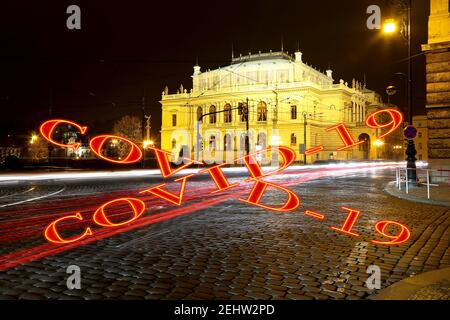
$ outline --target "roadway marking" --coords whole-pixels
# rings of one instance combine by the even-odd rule
[[[10,197],[16,195],[27,193],[32,191],[36,188],[34,187],[31,188],[25,191],[13,193],[14,194],[5,195],[0,197],[0,199]]]
[[[42,196],[29,199],[23,200],[18,202],[2,205],[1,204],[0,208],[17,205],[20,204],[37,200],[53,196],[54,195],[58,194],[62,192],[66,189],[65,185],[63,188],[55,192]]]

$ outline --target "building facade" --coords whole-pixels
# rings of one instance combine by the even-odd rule
[[[413,124],[416,128],[418,133],[417,136],[414,140],[416,148],[417,153],[416,158],[420,161],[428,161],[428,124],[427,126],[428,121],[427,116],[423,115],[418,116],[413,116]]]
[[[422,46],[426,56],[426,67],[427,97],[426,108],[428,121],[429,139],[428,143],[429,163],[434,168],[450,168],[450,50],[450,23],[449,0],[430,0],[430,9],[428,43]]]
[[[323,73],[303,62],[302,52],[295,52],[294,57],[284,52],[268,52],[235,57],[229,66],[202,72],[200,66],[194,66],[192,89],[188,90],[181,87],[176,94],[169,94],[167,87],[162,94],[162,116],[161,145],[162,149],[172,151],[176,162],[180,157],[189,157],[211,163],[231,162],[245,154],[246,120],[246,106],[248,105],[249,145],[250,153],[271,146],[281,145],[290,147],[296,151],[297,161],[304,161],[303,150],[320,145],[325,146],[323,151],[307,157],[307,163],[328,159],[349,160],[376,159],[379,153],[374,143],[377,136],[377,130],[365,127],[365,118],[371,112],[383,107],[381,96],[355,80],[350,85],[342,80],[335,83],[330,69]],[[354,148],[342,151],[337,151],[343,144],[335,130],[327,133],[325,129],[344,122],[355,140],[363,140],[367,142]]]

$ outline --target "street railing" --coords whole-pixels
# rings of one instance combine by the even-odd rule
[[[396,170],[396,186],[398,190],[402,190],[402,184],[406,185],[405,186],[405,190],[406,194],[409,194],[409,190],[411,186],[411,183],[407,177],[407,170],[416,170],[417,180],[417,185],[425,185],[427,188],[427,198],[430,199],[430,187],[437,187],[440,185],[435,183],[430,183],[430,172],[433,178],[437,178],[440,182],[446,180],[448,185],[450,186],[450,170],[436,169],[422,169],[418,168],[414,169],[410,168],[402,168],[398,167]]]

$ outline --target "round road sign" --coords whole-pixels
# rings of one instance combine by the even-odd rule
[[[409,125],[404,129],[403,133],[404,137],[409,140],[412,140],[416,138],[418,132],[417,130],[414,126],[410,125]]]

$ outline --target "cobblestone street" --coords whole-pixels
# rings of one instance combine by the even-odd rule
[[[93,208],[111,199],[149,185],[142,181],[127,181],[120,184],[94,183],[60,185],[56,182],[45,187],[48,194],[65,188],[61,193],[37,202],[6,206],[12,194],[27,191],[29,187],[2,190],[0,214],[1,246],[0,299],[265,299],[365,299],[379,291],[366,288],[367,266],[375,264],[381,268],[382,289],[411,275],[450,266],[450,212],[448,208],[417,203],[395,198],[383,192],[383,186],[396,177],[392,169],[372,170],[343,170],[300,183],[292,177],[286,178],[288,187],[299,195],[302,203],[299,209],[290,213],[271,212],[237,200],[247,194],[248,190],[230,191],[224,196],[218,194],[216,198],[200,190],[213,187],[212,182],[206,179],[187,183],[188,201],[181,207],[192,208],[192,212],[99,239],[95,241],[31,259],[32,261],[9,266],[10,259],[20,259],[22,253],[31,248],[49,245],[42,235],[44,228],[63,212],[75,213],[70,206],[77,204]],[[382,238],[374,229],[375,222],[385,219],[401,222],[411,229],[411,240],[397,246],[376,245],[370,241]],[[361,210],[361,215],[353,229],[360,237],[353,237],[334,231],[329,227],[342,225],[347,213],[342,206]],[[78,265],[81,269],[81,290],[68,290],[66,284],[68,265]],[[152,197],[145,217],[176,208]],[[267,192],[263,199],[263,203],[280,203],[280,192]],[[305,208],[326,215],[323,221],[304,215]],[[13,226],[22,218],[30,219],[19,228]],[[215,199],[211,206],[200,206],[207,199]],[[242,181],[242,178],[233,177],[230,181]],[[21,201],[21,197],[13,195],[14,201]]]

